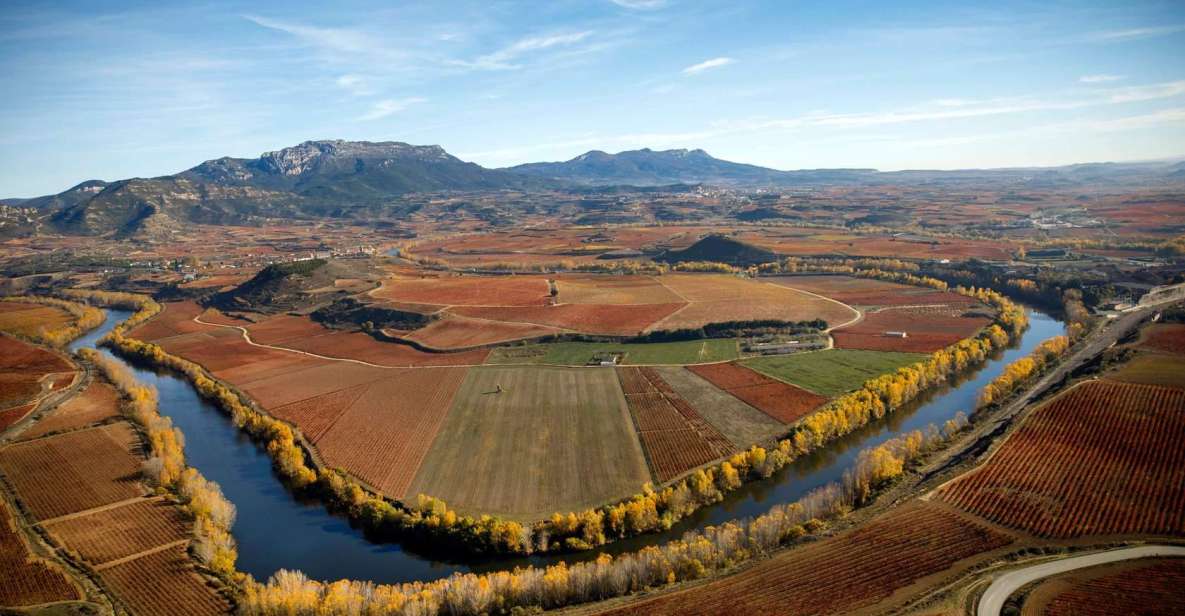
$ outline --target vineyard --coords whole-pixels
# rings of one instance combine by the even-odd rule
[[[726,275],[671,275],[661,278],[664,285],[690,302],[687,306],[652,326],[652,330],[668,330],[700,327],[711,322],[775,319],[790,321],[804,321],[821,319],[834,326],[849,321],[857,315],[853,310],[831,301],[782,286]]]
[[[69,325],[74,319],[73,315],[62,309],[57,307],[33,303],[27,303],[12,301],[2,301],[0,305],[0,330],[22,336],[36,336],[39,332],[52,330]]]
[[[1185,354],[1185,324],[1177,324],[1158,324],[1149,328],[1139,346],[1150,349],[1180,354]]]
[[[405,338],[431,348],[444,350],[465,348],[516,340],[533,338],[560,333],[556,329],[535,324],[477,320],[453,315],[446,318],[436,320],[424,327],[417,329]]]
[[[31,606],[46,603],[82,599],[81,593],[61,571],[42,560],[33,557],[23,540],[14,527],[7,506],[0,499],[0,586],[0,606],[11,607]]]
[[[404,495],[447,414],[452,400],[466,373],[465,368],[398,371],[370,384],[315,443],[328,465],[345,469],[366,481],[384,493],[398,498]]]
[[[0,470],[18,493],[33,516],[41,521],[120,501],[140,495],[139,479],[141,459],[128,452],[138,449],[138,438],[126,421],[10,445],[0,450]]]
[[[1008,545],[1012,538],[989,529],[943,507],[914,501],[852,531],[786,551],[722,580],[636,603],[608,613],[621,615],[666,614],[814,614],[847,612],[883,601],[895,593],[931,576],[952,575],[972,557]]]
[[[318,441],[334,424],[338,419],[367,389],[367,384],[361,384],[297,401],[270,409],[270,413],[277,418],[290,422],[298,426],[306,438],[313,442]]]
[[[1179,535],[1185,532],[1185,447],[1185,389],[1092,380],[1065,392],[1033,412],[984,465],[940,489],[940,498],[992,521],[1043,537],[1070,538],[1092,535],[1132,534]]]
[[[194,571],[184,547],[173,547],[99,570],[99,577],[137,614],[167,614],[171,616],[208,616],[226,614],[230,607],[227,601],[210,591],[203,580]]]
[[[381,287],[370,294],[374,297],[398,302],[443,305],[462,305],[541,306],[549,303],[549,286],[546,278],[541,276],[458,276],[437,278],[391,278],[384,280]]]
[[[617,368],[617,374],[654,475],[658,481],[665,482],[687,471],[734,452],[733,445],[717,430],[707,422],[651,368]]]
[[[976,314],[967,315],[962,308],[946,308],[896,308],[866,313],[862,322],[832,332],[836,348],[917,353],[934,352],[971,336],[991,322],[989,317]],[[906,337],[887,335],[887,332],[906,332]]]
[[[558,293],[557,299],[560,303],[583,304],[652,304],[677,303],[683,300],[651,276],[571,276],[559,278],[557,282]]]
[[[759,373],[734,363],[721,363],[689,366],[687,369],[755,408],[786,424],[793,423],[827,401],[825,397],[768,377]]]
[[[781,422],[716,387],[696,374],[681,367],[660,367],[652,369],[663,378],[664,382],[731,442],[736,448],[746,448],[752,444],[767,440],[784,432],[786,428]]]
[[[1151,562],[1136,561],[1118,571],[1096,576],[1085,572],[1066,580],[1058,579],[1045,582],[1035,590],[1025,602],[1022,614],[1029,615],[1043,614],[1049,616],[1110,616],[1116,614],[1140,614],[1144,616],[1167,616],[1185,614],[1185,559],[1165,559]]]
[[[16,339],[0,335],[0,409],[29,403],[43,391],[41,381],[47,374],[72,372],[72,366],[56,354]]]
[[[138,500],[128,504],[81,515],[43,523],[44,528],[61,543],[68,546],[93,565],[100,565],[176,541],[188,539],[191,533],[191,523],[187,520],[178,507],[167,501],[159,500]]]
[[[589,333],[615,335],[629,335],[638,334],[653,324],[683,307],[681,303],[621,305],[565,304],[552,306],[500,307],[465,306],[452,308],[450,312],[474,318],[536,324]]]

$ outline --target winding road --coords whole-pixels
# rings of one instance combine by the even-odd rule
[[[1009,572],[995,579],[981,597],[976,612],[977,616],[998,616],[1008,598],[1019,589],[1032,582],[1054,575],[1089,567],[1126,560],[1168,556],[1185,557],[1185,546],[1149,545],[1100,552],[1048,562]]]

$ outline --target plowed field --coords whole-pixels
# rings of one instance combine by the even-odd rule
[[[231,607],[224,599],[214,593],[195,572],[183,547],[175,547],[159,552],[143,556],[99,571],[99,576],[134,613],[140,615],[205,616],[228,613]]]
[[[163,500],[141,500],[126,505],[47,523],[43,525],[56,539],[78,553],[93,565],[99,565],[179,540],[187,539],[191,536],[192,524],[175,505]]]
[[[734,363],[723,363],[689,366],[687,369],[755,408],[786,424],[793,423],[827,401],[827,398],[797,387],[776,380]]]

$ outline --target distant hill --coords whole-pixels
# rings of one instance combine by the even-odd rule
[[[721,235],[713,234],[703,238],[685,249],[668,251],[655,259],[671,263],[705,261],[724,263],[741,266],[753,265],[776,261],[779,255],[767,249]]]
[[[596,149],[564,162],[531,163],[505,168],[511,172],[589,185],[621,185],[653,186],[683,183],[698,184],[757,186],[795,184],[813,181],[817,182],[854,181],[871,174],[876,170],[844,169],[787,172],[753,165],[732,162],[714,158],[702,149],[677,149],[661,151],[642,149],[611,154]]]
[[[218,224],[249,224],[264,218],[291,218],[336,216],[346,209],[382,204],[385,199],[414,192],[424,192],[546,188],[553,184],[547,180],[486,168],[457,159],[438,146],[416,146],[398,142],[309,141],[296,146],[266,153],[255,159],[219,158],[174,175],[147,179],[136,178],[114,182],[88,181],[59,194],[25,201],[21,204],[50,211],[49,226],[66,233],[167,236],[176,225],[191,222]]]

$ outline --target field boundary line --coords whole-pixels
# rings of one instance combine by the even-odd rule
[[[43,526],[51,525],[70,520],[91,515],[97,513],[132,505],[141,502],[158,502],[164,500],[164,496],[152,496],[150,497],[135,497],[77,512],[43,520],[38,523]]]
[[[864,317],[863,312],[841,301],[808,291],[787,285],[774,282],[765,281],[765,284],[791,290],[831,302],[841,306],[851,311],[857,315],[854,318],[842,324],[828,327],[823,333],[829,333],[833,330],[849,326],[861,321]]]
[[[93,565],[94,571],[102,571],[137,559],[143,557],[152,555],[176,547],[186,546],[189,542],[189,539],[180,539],[159,546],[117,559],[98,564]]]

